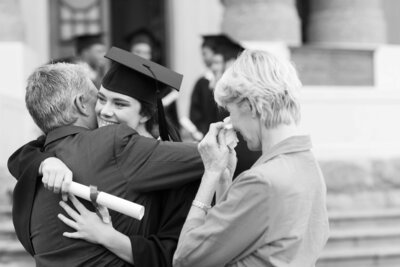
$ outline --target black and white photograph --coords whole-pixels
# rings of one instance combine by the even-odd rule
[[[396,119],[400,112],[400,0],[27,0],[0,0],[0,114],[3,124],[0,135],[0,267],[100,267],[105,266],[168,267],[400,267],[400,125]]]

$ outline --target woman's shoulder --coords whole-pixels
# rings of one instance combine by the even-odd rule
[[[233,184],[239,185],[252,183],[265,186],[270,186],[271,182],[266,175],[266,173],[263,168],[261,168],[258,166],[253,167],[243,172],[234,180]]]
[[[241,179],[248,179],[257,180],[258,182],[267,184],[271,185],[277,182],[281,182],[289,177],[293,175],[293,171],[287,163],[282,157],[278,156],[265,162],[260,163],[256,165],[254,165],[248,170],[242,173],[238,178],[241,177]]]

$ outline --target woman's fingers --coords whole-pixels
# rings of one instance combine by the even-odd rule
[[[76,230],[78,230],[78,226],[76,222],[68,218],[62,214],[58,214],[58,218],[62,221],[67,225],[72,228]]]
[[[63,235],[64,236],[69,238],[78,239],[83,239],[83,236],[78,232],[72,233],[68,232],[64,232]]]
[[[201,142],[199,143],[199,147],[200,149],[210,147],[217,145],[217,137],[220,131],[223,127],[223,122],[216,122],[218,123],[214,123],[210,124],[209,131],[205,136]]]
[[[226,130],[222,129],[224,130],[220,130],[218,134],[218,143],[222,149],[227,148],[226,143]]]
[[[220,131],[220,128],[221,130],[224,126],[224,123],[222,122],[217,122],[215,123],[211,123],[209,128],[209,132],[207,132],[211,135],[216,137]]]
[[[42,181],[44,188],[48,189],[47,188],[48,178],[48,175],[44,174],[43,173]]]
[[[61,192],[63,201],[67,201],[68,199],[68,195],[69,187],[72,181],[73,176],[72,172],[67,172],[64,177],[64,180],[61,187]]]
[[[110,217],[108,209],[104,206],[100,205],[98,205],[97,209],[101,216],[100,216],[103,222],[107,224],[110,223],[111,223],[111,215]]]
[[[48,175],[47,189],[51,191],[53,191],[54,186],[55,176],[56,176],[55,173],[51,172]]]
[[[60,205],[66,212],[70,217],[76,221],[78,221],[80,216],[80,214],[79,214],[69,206],[69,205],[62,201],[59,202]]]
[[[70,200],[74,206],[79,212],[80,214],[84,214],[90,211],[77,199],[74,195],[70,194],[69,197]]]
[[[55,178],[53,188],[53,192],[55,193],[59,193],[63,182],[64,180],[64,175],[60,173],[59,173],[55,175]]]

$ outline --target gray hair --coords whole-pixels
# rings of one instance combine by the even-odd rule
[[[45,133],[61,126],[71,125],[79,118],[74,107],[74,100],[76,96],[83,94],[85,99],[88,99],[98,92],[91,81],[88,77],[87,71],[81,66],[73,64],[63,63],[52,64],[44,65],[36,69],[29,77],[27,81],[25,100],[28,111],[39,128]]]
[[[223,75],[217,84],[214,93],[215,101],[221,106],[225,106],[229,103],[242,103],[246,100],[250,105],[252,112],[258,114],[268,130],[276,127],[281,124],[299,123],[301,115],[298,96],[301,84],[295,69],[289,61],[278,58],[267,52],[259,51],[245,50],[232,65]]]

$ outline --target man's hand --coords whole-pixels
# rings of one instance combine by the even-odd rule
[[[54,192],[55,193],[59,193],[61,189],[62,200],[67,201],[68,197],[68,190],[70,185],[72,181],[73,175],[71,170],[60,160],[57,158],[51,157],[44,160],[41,164],[39,168],[39,174],[43,175],[42,181],[45,188]]]

